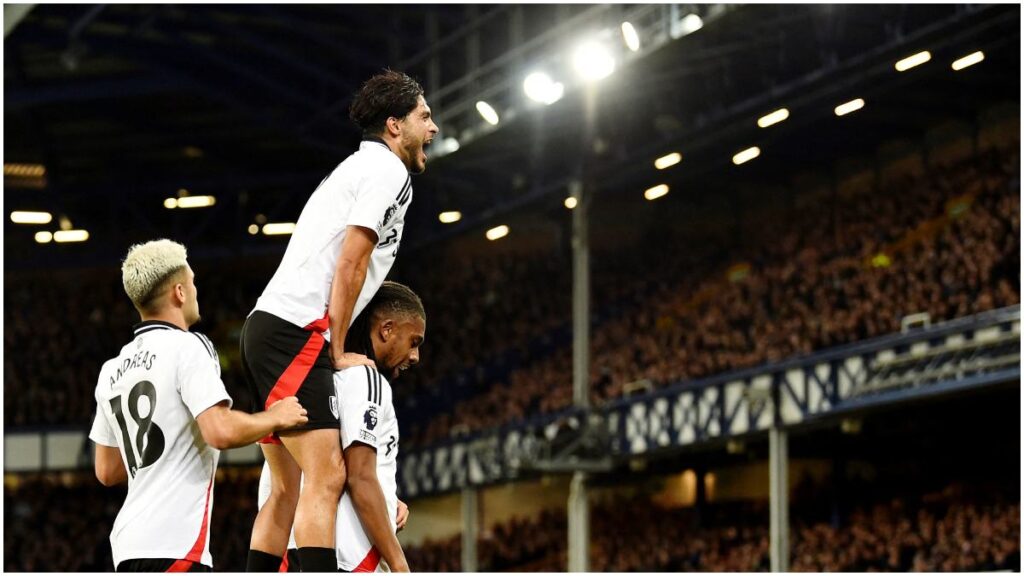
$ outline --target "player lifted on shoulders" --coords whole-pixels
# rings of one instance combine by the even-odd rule
[[[306,423],[305,411],[292,396],[283,399],[256,416],[230,409],[231,401],[220,378],[220,366],[214,347],[204,335],[187,331],[200,318],[194,274],[187,262],[185,246],[166,239],[131,247],[122,267],[124,288],[141,317],[130,342],[101,369],[95,393],[97,412],[89,437],[96,443],[95,473],[102,484],[109,486],[128,481],[128,495],[115,521],[110,539],[116,571],[211,571],[208,528],[213,504],[213,484],[220,450],[249,444],[271,432]]]
[[[393,572],[408,572],[409,567],[396,535],[400,523],[397,490],[397,460],[399,441],[399,430],[389,379],[394,380],[404,370],[419,362],[419,348],[424,341],[426,326],[425,312],[420,298],[408,287],[394,282],[385,282],[349,331],[347,349],[362,352],[376,361],[378,369],[365,366],[353,367],[337,373],[334,378],[341,407],[341,441],[348,473],[347,487],[338,506],[336,538],[339,570],[354,572],[384,571],[381,561]]]
[[[283,396],[296,395],[309,411],[309,424],[260,441],[271,472],[271,495],[259,512],[253,528],[247,571],[276,571],[286,550],[293,519],[299,558],[303,571],[335,571],[334,533],[337,505],[347,478],[337,435],[339,416],[332,371],[360,365],[374,366],[372,360],[344,348],[349,325],[375,294],[395,260],[404,227],[404,217],[412,198],[411,174],[423,172],[426,160],[424,148],[438,131],[418,83],[400,72],[386,71],[368,80],[353,101],[349,115],[364,132],[360,149],[335,168],[310,197],[299,218],[280,265],[244,325],[241,340],[242,361],[259,411]]]

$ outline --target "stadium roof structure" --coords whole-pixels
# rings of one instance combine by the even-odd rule
[[[434,148],[427,172],[416,180],[416,207],[410,213],[410,248],[486,227],[512,212],[549,214],[562,203],[569,180],[582,176],[596,194],[634,193],[658,182],[728,186],[737,179],[764,179],[871,149],[883,138],[918,134],[938,120],[951,117],[973,122],[979,107],[1020,98],[1020,7],[1008,5],[572,5],[294,5],[111,5],[39,5],[6,21],[4,46],[5,196],[7,210],[46,210],[55,216],[51,225],[89,229],[90,241],[75,245],[36,244],[36,227],[13,224],[5,214],[6,269],[114,263],[129,243],[159,235],[177,237],[201,255],[263,253],[283,251],[284,241],[249,232],[254,223],[294,220],[306,198],[332,167],[356,147],[360,136],[347,118],[347,101],[363,80],[385,67],[405,70],[424,82],[444,137],[460,141],[459,150]],[[587,37],[604,42],[618,59],[617,71],[588,88],[573,79],[570,57],[574,43]],[[550,105],[530,103],[520,87],[523,77],[540,68],[566,83],[565,96]],[[186,194],[215,196],[214,206],[195,210],[168,210],[164,201]],[[636,54],[626,47],[618,28],[627,18],[635,21],[643,48]],[[761,160],[734,168],[732,155],[751,145],[764,150]],[[503,118],[497,126],[487,126],[472,104],[485,99]],[[847,118],[836,117],[834,107],[855,97],[867,100],[864,109]],[[654,169],[654,158],[680,150],[685,161],[664,173]],[[983,64],[956,73],[950,63],[977,50],[985,54]],[[759,129],[756,119],[785,106],[790,118],[774,127]],[[927,49],[931,61],[902,73],[895,62]],[[597,111],[592,133],[585,133],[584,99],[596,93]],[[451,209],[462,211],[462,222],[441,225],[436,214]],[[695,16],[704,27],[683,26]]]

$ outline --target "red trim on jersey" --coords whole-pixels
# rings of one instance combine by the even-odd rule
[[[378,566],[381,558],[380,554],[375,547],[371,547],[371,549],[357,567],[351,572],[361,572],[365,573],[370,572],[374,572]]]
[[[287,550],[282,559],[282,561],[279,567],[278,572],[283,573],[288,571],[289,562],[288,555]]]
[[[326,331],[329,327],[329,316],[326,311],[325,314],[322,318],[308,324],[304,329],[304,330],[316,332],[321,334]]]
[[[178,560],[172,564],[165,572],[188,572],[192,567],[194,563],[188,560]]]
[[[184,570],[173,570],[184,562],[188,562],[201,563],[202,556],[205,549],[206,539],[208,528],[209,512],[210,508],[209,504],[214,480],[214,476],[211,475],[206,497],[206,501],[202,523],[198,537],[192,548],[186,555],[184,559],[176,562],[169,571],[186,571]]]
[[[279,378],[270,392],[265,403],[265,409],[283,398],[295,395],[317,359],[326,341],[322,334],[329,326],[329,319],[326,313],[324,317],[307,325],[304,329],[313,332],[303,347]],[[276,434],[271,433],[258,441],[263,444],[282,444]]]

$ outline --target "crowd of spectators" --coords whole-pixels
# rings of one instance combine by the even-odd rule
[[[631,382],[646,381],[655,387],[701,378],[898,331],[902,316],[926,311],[935,322],[1019,303],[1020,221],[1019,180],[1012,186],[1020,158],[1014,153],[976,157],[916,179],[906,178],[880,190],[866,189],[833,201],[795,208],[791,217],[752,232],[746,276],[732,282],[722,274],[696,278],[690,285],[663,284],[641,305],[596,327],[592,336],[591,399],[595,404],[622,396]],[[510,373],[506,379],[483,386],[480,394],[456,404],[450,413],[438,415],[417,440],[425,445],[455,434],[467,434],[533,415],[561,410],[571,405],[571,347],[565,346]],[[712,293],[711,297],[694,303],[694,294]]]
[[[934,322],[1019,302],[1019,158],[1016,151],[985,154],[880,188],[868,187],[825,200],[799,198],[786,217],[769,219],[744,233],[736,246],[687,246],[685,250],[597,249],[594,254],[594,329],[592,334],[591,391],[594,404],[623,396],[639,380],[657,387],[777,360],[898,330],[901,316],[927,310]],[[410,448],[563,409],[571,404],[571,266],[562,252],[463,259],[455,249],[440,251],[431,266],[401,265],[398,273],[423,296],[429,319],[423,366],[406,373],[396,391],[396,404],[403,415],[403,447]],[[92,394],[100,363],[118,352],[137,316],[121,289],[117,270],[65,271],[56,275],[8,274],[5,280],[5,426],[88,426],[95,408]],[[224,379],[238,407],[250,405],[237,360],[237,332],[278,261],[269,257],[234,263],[194,261],[204,320],[195,328],[210,335],[221,353]],[[724,270],[739,260],[749,264],[745,274],[728,281]]]
[[[948,491],[926,496],[913,503],[899,498],[857,507],[847,521],[837,524],[792,521],[790,570],[798,572],[905,571],[983,571],[1020,569],[1020,502],[988,497],[980,501]],[[592,507],[590,570],[597,572],[667,571],[672,572],[769,572],[770,565],[767,505],[732,506],[707,525],[699,527],[693,508],[664,509],[641,497],[617,498]],[[533,519],[517,518],[486,530],[478,543],[480,569],[494,571],[566,571],[566,516],[563,510],[547,510]],[[416,570],[445,572],[461,570],[459,535],[407,548],[407,556]]]
[[[940,491],[918,496],[876,496],[857,501],[843,517],[820,521],[797,506],[791,508],[791,571],[979,571],[1020,569],[1020,494],[1011,490],[966,488],[955,483]],[[606,497],[592,504],[590,570],[598,572],[664,571],[769,571],[768,504],[762,500],[704,504],[700,513],[695,507],[669,508],[653,502],[648,495]],[[108,537],[125,492],[124,488],[103,488],[87,473],[65,473],[8,478],[4,493],[4,570],[9,571],[109,571],[113,568]],[[519,517],[484,527],[477,544],[479,569],[486,571],[566,571],[567,519],[563,509],[546,509],[531,517]],[[258,484],[258,470],[246,468],[220,469],[215,488],[210,544],[216,571],[244,572]],[[453,572],[461,570],[461,537],[457,535],[405,547],[409,563],[416,571]]]

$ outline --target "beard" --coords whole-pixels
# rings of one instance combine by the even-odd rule
[[[423,148],[422,142],[416,142],[410,139],[402,142],[402,146],[408,156],[410,164],[408,167],[410,173],[419,174],[423,172],[425,168],[425,165],[420,163],[420,154]]]

